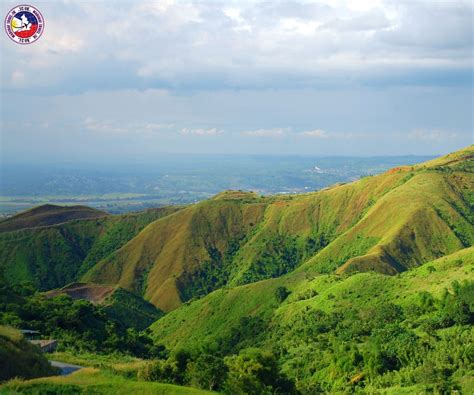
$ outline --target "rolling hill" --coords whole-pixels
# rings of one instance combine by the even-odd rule
[[[23,283],[28,282],[40,290],[49,290],[64,286],[79,279],[81,275],[103,258],[122,246],[136,235],[147,225],[157,219],[179,210],[179,206],[149,210],[138,213],[115,216],[110,215],[85,219],[76,219],[53,225],[21,229],[0,233],[0,268],[10,283]],[[37,209],[42,213],[44,206]],[[41,223],[53,221],[47,220]]]
[[[170,207],[122,216],[107,216],[69,221],[51,226],[40,226],[0,233],[0,264],[10,281],[29,281],[42,290],[54,289],[75,281],[117,285],[143,296],[163,311],[172,311],[189,300],[203,296],[224,286],[231,287],[277,277],[296,270],[309,274],[326,273],[349,273],[374,270],[385,274],[396,274],[472,245],[474,240],[473,222],[473,146],[440,158],[414,166],[398,167],[376,176],[365,177],[353,183],[335,186],[307,194],[262,197],[250,192],[226,191],[208,200],[186,207]],[[43,224],[56,221],[58,209],[47,206],[31,210],[10,219],[10,226],[15,230],[22,218],[41,216]],[[43,216],[51,210],[52,219]]]
[[[58,224],[10,231],[0,234],[0,272],[11,285],[29,281],[40,290],[57,289],[30,300],[65,293],[75,299],[86,299],[94,303],[87,308],[103,311],[125,326],[143,329],[152,323],[142,334],[153,337],[153,346],[147,343],[147,352],[157,352],[160,360],[145,366],[143,375],[171,383],[186,383],[212,389],[230,389],[250,379],[250,388],[265,388],[269,394],[291,387],[290,393],[449,393],[455,390],[470,394],[474,388],[472,351],[474,315],[474,145],[420,165],[398,167],[379,175],[301,195],[261,196],[251,192],[225,191],[206,201],[183,207],[165,208],[129,215],[73,220]],[[214,375],[224,372],[211,386],[193,383],[202,371]],[[272,379],[252,377],[265,365]],[[62,303],[61,297],[52,299],[54,303]],[[23,311],[13,309],[24,320]]]
[[[62,206],[47,204],[26,211],[4,220],[0,222],[0,232],[7,232],[22,229],[39,227],[44,226],[49,226],[66,222],[71,220],[78,219],[96,218],[108,215],[107,213],[99,210],[84,206]]]
[[[388,274],[398,273],[473,245],[474,238],[473,199],[474,180],[471,173],[474,148],[470,147],[449,156],[420,165],[393,169],[381,175],[368,177],[352,183],[302,195],[262,197],[249,193],[228,191],[206,201],[187,207],[180,211],[156,221],[119,249],[90,269],[83,279],[92,282],[118,284],[125,288],[142,294],[155,305],[168,312],[195,297],[200,297],[222,286],[235,286],[283,275],[294,270],[310,273],[352,272],[373,270]]]

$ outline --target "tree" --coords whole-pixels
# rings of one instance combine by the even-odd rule
[[[275,297],[278,303],[282,303],[290,294],[291,293],[287,288],[283,286],[280,286],[276,288],[275,293]]]
[[[188,374],[189,382],[193,385],[195,385],[200,388],[217,391],[221,389],[227,376],[228,369],[223,360],[223,359],[210,354],[202,353],[193,361],[188,364]]]
[[[244,350],[238,355],[226,358],[225,362],[229,370],[228,377],[225,384],[224,392],[230,394],[244,394],[253,395],[281,393],[288,394],[295,394],[296,390],[293,382],[283,375],[279,370],[276,358],[271,352],[263,351],[259,349],[252,348]]]

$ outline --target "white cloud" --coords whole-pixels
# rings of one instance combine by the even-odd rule
[[[223,131],[219,130],[216,128],[203,129],[203,128],[192,129],[186,128],[182,128],[180,132],[180,134],[184,135],[201,136],[217,136],[223,134]]]
[[[287,133],[288,129],[276,128],[272,129],[260,129],[248,131],[245,131],[241,132],[242,135],[254,137],[263,137],[276,138],[284,136]]]
[[[316,130],[305,131],[301,133],[302,136],[307,137],[315,138],[324,139],[329,137],[329,135],[326,131],[318,129],[314,129]]]
[[[166,124],[148,123],[144,125],[143,126],[144,129],[153,131],[158,130],[169,129],[174,127],[175,126],[173,123],[169,124]]]
[[[230,2],[166,1],[155,2],[120,2],[120,7],[111,2],[49,2],[42,5],[46,19],[45,32],[37,44],[28,49],[34,56],[19,56],[24,49],[13,45],[2,47],[4,88],[15,87],[10,75],[19,67],[28,75],[41,71],[27,86],[31,89],[39,87],[63,92],[107,89],[186,88],[205,90],[235,88],[280,88],[295,85],[309,87],[321,84],[348,84],[361,81],[383,80],[396,84],[416,84],[421,75],[435,83],[437,79],[454,75],[453,82],[461,71],[466,76],[472,65],[472,3],[459,1],[439,2],[345,1],[305,2]],[[141,45],[145,38],[147,43],[145,51]],[[119,25],[106,21],[120,21]]]
[[[84,121],[84,126],[87,130],[95,132],[108,133],[119,133],[119,134],[128,132],[127,128],[120,127],[116,125],[110,121],[99,121],[92,118],[86,118]]]

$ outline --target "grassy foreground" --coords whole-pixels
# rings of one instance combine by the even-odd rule
[[[164,394],[168,395],[195,394],[209,394],[211,392],[168,384],[163,384],[132,380],[113,373],[95,368],[85,368],[68,376],[58,376],[46,378],[42,378],[25,381],[16,379],[12,380],[0,387],[0,394],[28,393],[33,394],[55,393],[66,394],[90,393],[113,394]]]

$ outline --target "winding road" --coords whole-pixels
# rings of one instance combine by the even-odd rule
[[[61,369],[61,371],[60,375],[64,376],[72,373],[83,368],[83,366],[80,366],[61,362],[57,361],[50,360],[51,365],[60,369]]]

